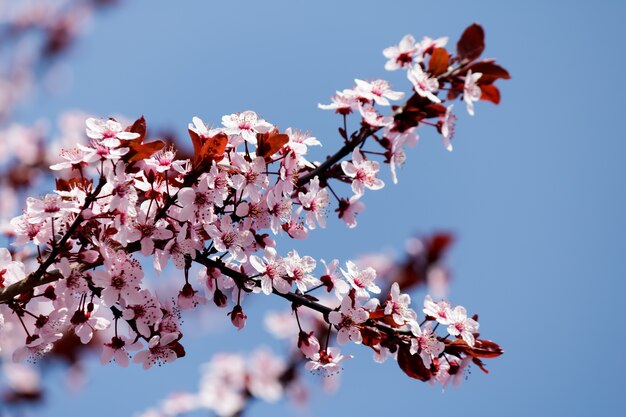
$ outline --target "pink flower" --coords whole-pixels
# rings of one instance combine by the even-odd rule
[[[268,176],[264,173],[266,170],[266,163],[264,157],[256,157],[250,162],[246,161],[240,154],[233,152],[231,155],[231,163],[238,173],[232,176],[232,182],[233,186],[239,193],[242,198],[249,197],[252,202],[257,203],[260,201],[261,195],[259,188],[267,188],[269,181]]]
[[[128,367],[130,357],[127,350],[138,349],[138,343],[131,343],[132,340],[124,336],[119,336],[121,337],[113,336],[110,342],[104,343],[103,350],[100,359],[102,364],[110,363],[111,361],[115,361],[120,366],[124,368]]]
[[[426,316],[431,317],[441,324],[446,325],[450,324],[450,316],[449,318],[450,304],[446,301],[434,302],[429,294],[425,296],[424,303],[424,307],[422,311]]]
[[[55,170],[60,170],[70,168],[75,169],[79,169],[87,166],[91,163],[96,161],[99,159],[97,155],[93,153],[86,154],[82,149],[78,148],[72,148],[68,149],[62,149],[59,155],[67,161],[61,162],[50,166],[50,169]]]
[[[439,88],[439,81],[435,78],[430,78],[427,73],[425,73],[420,65],[417,64],[410,68],[407,74],[408,78],[413,85],[416,92],[420,96],[428,99],[435,103],[439,103],[442,101],[434,94]]]
[[[274,288],[281,293],[288,293],[291,289],[291,285],[283,277],[286,273],[283,259],[277,255],[275,248],[268,247],[265,250],[264,258],[265,262],[255,255],[250,256],[249,260],[252,267],[260,274],[261,284],[261,288],[264,294],[269,295]]]
[[[334,291],[336,297],[341,299],[343,295],[348,294],[350,287],[344,280],[339,277],[337,270],[339,262],[337,259],[333,259],[328,265],[323,259],[321,261],[325,268],[324,276],[323,274],[320,279],[325,286],[328,292]]]
[[[73,326],[74,324],[74,332],[80,339],[81,343],[86,344],[92,339],[95,330],[105,330],[110,324],[110,320],[94,315],[97,310],[97,304],[92,311],[80,309],[76,310],[72,316],[70,321]]]
[[[230,216],[224,216],[215,224],[205,226],[205,230],[213,240],[214,247],[220,252],[229,252],[232,258],[240,262],[245,262],[247,259],[245,248],[254,242],[254,238],[252,234],[249,230],[243,230],[238,226],[234,226]]]
[[[147,370],[152,366],[156,364],[160,365],[164,363],[169,363],[174,361],[177,357],[176,352],[169,345],[178,339],[178,335],[173,333],[160,336],[156,335],[151,338],[149,342],[148,349],[138,352],[133,359],[133,363],[142,363],[143,369]]]
[[[475,341],[473,333],[477,331],[479,327],[479,323],[472,319],[467,317],[467,313],[465,308],[461,306],[457,306],[452,310],[448,309],[449,325],[447,329],[449,334],[453,336],[460,336],[470,347],[474,346]]]
[[[374,282],[376,276],[376,272],[373,268],[369,267],[362,270],[355,264],[351,261],[346,261],[347,271],[340,269],[345,278],[356,291],[356,297],[360,299],[366,299],[370,298],[368,291],[375,294],[379,294],[381,290]]]
[[[5,248],[0,248],[0,289],[6,288],[6,287],[23,279],[26,275],[24,269],[24,264],[21,262],[13,261],[10,252]]]
[[[340,199],[338,208],[336,210],[338,213],[338,217],[344,221],[349,228],[353,228],[357,226],[356,215],[363,211],[365,208],[365,204],[359,200],[362,195],[354,194],[349,200],[345,199]]]
[[[369,104],[363,105],[358,105],[359,110],[364,122],[373,127],[385,127],[390,126],[393,122],[393,116],[384,116],[379,113],[373,106]]]
[[[122,317],[126,320],[134,320],[139,334],[145,337],[149,337],[152,332],[151,327],[155,325],[163,316],[158,299],[151,294],[148,290],[142,288],[139,292],[136,303],[131,304],[124,301],[123,299],[121,303],[122,309]]]
[[[162,149],[155,154],[151,158],[144,159],[144,163],[146,164],[146,168],[155,170],[160,173],[166,172],[176,164],[180,165],[180,163],[185,161],[175,161],[176,152],[172,146],[169,147]]]
[[[410,326],[412,332],[416,337],[411,339],[410,353],[414,354],[418,353],[422,359],[426,368],[430,368],[433,358],[437,358],[444,350],[445,346],[444,343],[438,340],[432,330],[430,323],[427,323],[422,330],[416,322],[412,323],[414,324]]]
[[[319,183],[319,178],[316,176],[309,184],[309,189],[307,193],[299,192],[298,197],[302,205],[303,209],[307,212],[306,217],[306,223],[310,229],[315,229],[316,223],[320,225],[320,227],[325,228],[326,224],[326,216],[327,208],[329,205],[329,194],[326,188],[320,188]]]
[[[341,302],[340,311],[331,311],[328,317],[330,323],[334,325],[338,330],[337,337],[337,341],[340,345],[344,345],[350,340],[357,344],[362,343],[362,338],[359,326],[357,325],[364,323],[369,317],[369,313],[361,307],[353,307],[353,300],[346,295]]]
[[[104,120],[93,118],[87,118],[86,123],[87,128],[86,130],[87,136],[96,140],[104,146],[111,148],[119,147],[121,143],[120,140],[130,140],[139,138],[140,134],[124,131],[124,130],[121,124],[113,119]]]
[[[240,304],[236,304],[232,311],[227,314],[230,315],[232,324],[239,330],[243,329],[245,326],[247,318],[247,315],[245,315]]]
[[[359,79],[355,79],[356,89],[359,95],[373,101],[377,104],[384,106],[390,106],[389,100],[399,100],[403,98],[405,94],[402,92],[398,92],[391,90],[391,87],[388,81],[380,79],[375,80],[370,83]]]
[[[415,45],[418,49],[418,54],[423,55],[428,52],[435,48],[440,48],[445,47],[448,41],[448,37],[442,37],[435,39],[429,38],[431,37],[424,36],[422,40]]]
[[[335,95],[331,97],[331,104],[326,105],[324,104],[318,104],[318,107],[323,110],[333,110],[337,113],[345,116],[350,114],[357,105],[356,94],[353,90],[349,89],[345,89],[341,92],[337,91]]]
[[[305,364],[305,368],[310,371],[316,373],[326,376],[330,376],[338,373],[342,369],[339,363],[353,357],[350,355],[345,356],[341,354],[338,348],[334,347],[330,347],[315,354],[314,354],[310,361]]]
[[[441,120],[441,132],[444,145],[447,150],[451,152],[453,148],[451,144],[451,141],[454,135],[455,130],[455,126],[457,118],[452,112],[453,105],[448,106],[444,115]]]
[[[260,119],[256,113],[252,111],[245,111],[241,113],[237,113],[222,117],[222,123],[225,127],[224,132],[229,135],[236,135],[240,136],[245,140],[254,145],[257,144],[256,134],[269,132],[274,128],[271,124],[262,119]]]
[[[470,115],[474,116],[474,102],[480,100],[481,96],[481,88],[477,85],[477,81],[482,77],[482,73],[474,73],[470,70],[466,73],[463,92],[463,98],[466,104],[467,110]]]
[[[384,187],[384,182],[376,176],[379,170],[379,163],[375,161],[365,160],[357,147],[352,154],[352,161],[342,161],[341,166],[344,172],[348,177],[353,178],[352,185],[352,189],[355,194],[360,196],[364,194],[364,187],[373,190],[377,190]]]
[[[297,346],[301,351],[307,358],[311,359],[314,355],[319,354],[320,349],[320,345],[318,339],[310,333],[307,333],[303,331],[299,331]]]
[[[310,274],[316,268],[316,261],[309,256],[300,257],[297,251],[294,250],[288,253],[288,257],[284,258],[285,269],[287,274],[295,283],[298,288],[301,292],[306,292],[307,289],[320,284],[319,280],[314,277]]]
[[[392,46],[384,49],[383,54],[388,60],[385,65],[385,70],[392,71],[402,68],[406,68],[411,66],[418,51],[414,37],[408,33],[401,40],[397,46]]]
[[[190,283],[186,283],[181,290],[178,295],[177,301],[177,305],[180,310],[189,310],[195,308],[199,303],[206,304],[206,300],[202,295],[197,295],[198,291],[195,291]]]
[[[139,285],[143,277],[143,271],[138,261],[127,256],[121,251],[111,254],[104,255],[104,269],[100,269],[92,272],[91,274],[94,284],[102,289],[101,295],[103,302],[106,306],[112,306],[117,302],[120,297],[130,302],[139,301],[138,297]]]
[[[255,398],[259,398],[265,401],[274,402],[280,399],[283,394],[283,384],[281,379],[286,368],[286,364],[284,360],[278,356],[272,355],[268,350],[260,349],[255,352],[250,359],[248,365],[248,378],[246,387]]]
[[[385,304],[385,309],[384,311],[385,315],[392,315],[393,321],[399,325],[403,325],[407,322],[416,320],[416,313],[409,307],[411,302],[410,294],[400,294],[400,288],[397,282],[393,282],[388,299]]]

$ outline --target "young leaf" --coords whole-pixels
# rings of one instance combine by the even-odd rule
[[[463,33],[457,44],[457,53],[459,58],[471,61],[479,57],[482,53],[485,47],[484,40],[484,30],[478,23],[474,23],[467,28]]]
[[[285,144],[289,142],[289,136],[285,134],[275,133],[268,133],[260,134],[260,132],[257,136],[257,148],[256,152],[257,156],[261,156],[267,158],[273,155],[281,149]]]
[[[433,76],[438,76],[445,72],[448,68],[449,64],[449,54],[445,48],[435,48],[430,59],[428,67],[428,72]]]
[[[479,85],[481,91],[481,95],[480,99],[482,100],[489,101],[495,104],[499,104],[500,100],[500,96],[499,89],[495,85],[491,84]]]

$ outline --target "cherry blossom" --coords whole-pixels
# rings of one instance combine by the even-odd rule
[[[402,92],[393,91],[388,81],[380,79],[375,80],[370,83],[359,79],[355,79],[356,89],[359,95],[373,101],[377,104],[383,106],[389,106],[390,104],[389,100],[397,101],[403,98],[405,94]]]
[[[359,299],[368,299],[370,296],[369,292],[376,294],[380,294],[381,290],[374,282],[376,276],[376,272],[373,268],[369,267],[362,270],[354,263],[351,261],[346,261],[347,271],[340,269],[343,275],[352,287],[352,288],[356,290],[356,297]]]
[[[416,64],[410,68],[407,74],[409,81],[412,83],[417,94],[430,100],[435,103],[440,103],[441,99],[434,94],[439,88],[439,81],[435,78],[430,78],[427,73],[425,73],[420,65]]]
[[[120,140],[132,140],[138,138],[140,134],[125,131],[120,123],[112,119],[104,121],[100,119],[92,118],[88,118],[86,121],[87,131],[87,136],[96,140],[104,146],[112,148],[118,147],[121,143]]]
[[[312,356],[310,361],[305,364],[305,368],[311,372],[318,373],[325,376],[329,376],[337,373],[341,371],[341,366],[339,363],[353,357],[350,355],[342,355],[337,347],[330,347],[322,350]]]
[[[352,111],[357,107],[356,93],[350,89],[346,89],[342,91],[337,91],[335,95],[331,97],[331,103],[326,105],[327,104],[318,104],[318,107],[323,110],[335,110],[336,113],[346,116],[352,113]]]
[[[356,215],[363,211],[365,208],[365,203],[359,201],[362,195],[356,194],[348,199],[341,199],[339,202],[339,206],[336,210],[339,214],[339,218],[343,220],[349,228],[353,228],[357,226]]]
[[[408,34],[402,38],[397,46],[392,46],[384,49],[383,54],[388,60],[384,68],[389,71],[393,71],[402,68],[407,68],[412,65],[418,52],[418,47],[417,49],[415,39],[412,35]]]
[[[441,132],[444,145],[446,149],[451,152],[453,148],[451,144],[451,139],[453,138],[455,130],[455,124],[457,118],[452,112],[453,105],[448,106],[444,115],[441,121]]]
[[[250,256],[249,261],[253,268],[260,274],[262,292],[268,295],[271,293],[273,288],[282,293],[286,293],[291,289],[291,285],[283,277],[287,274],[285,268],[283,259],[277,255],[276,249],[267,246],[263,258],[265,262],[255,255]]]
[[[316,262],[312,257],[308,256],[301,257],[296,250],[289,252],[287,257],[284,260],[285,269],[288,277],[292,279],[300,291],[306,292],[308,288],[321,284],[319,283],[321,282],[310,273],[316,268]]]
[[[368,311],[360,307],[353,307],[353,301],[348,297],[344,297],[340,307],[340,311],[333,311],[329,313],[329,322],[337,327],[338,331],[337,336],[337,341],[340,345],[344,345],[350,340],[357,344],[362,343],[362,337],[358,325],[365,322],[369,317]]]
[[[139,263],[134,259],[127,257],[124,252],[104,253],[104,265],[106,269],[99,269],[91,273],[94,284],[103,288],[102,293],[102,299],[105,305],[112,306],[117,302],[120,297],[129,302],[139,301],[138,292],[140,282],[143,276],[143,272]]]
[[[406,322],[415,321],[417,318],[415,311],[409,308],[411,301],[410,295],[400,293],[400,288],[397,282],[394,282],[391,287],[389,298],[385,304],[385,315],[392,315],[393,320],[399,325],[405,324]]]
[[[341,166],[344,172],[348,177],[353,178],[352,185],[353,192],[357,195],[363,195],[365,187],[372,190],[378,190],[384,187],[384,182],[376,176],[379,170],[379,162],[364,159],[359,149],[355,149],[352,154],[352,162],[344,161],[342,162]]]
[[[410,354],[419,354],[423,361],[426,368],[430,368],[433,358],[437,358],[443,352],[445,347],[444,343],[437,339],[436,335],[432,329],[430,323],[428,323],[422,328],[414,321],[411,326],[411,331],[416,337],[411,340]]]
[[[479,101],[481,97],[481,88],[477,85],[477,81],[482,77],[482,73],[478,72],[473,74],[471,70],[466,73],[463,90],[463,99],[466,104],[467,110],[470,115],[474,116],[474,102]]]
[[[306,217],[306,223],[310,229],[315,229],[317,223],[322,228],[326,227],[326,211],[329,204],[329,194],[326,188],[320,188],[319,182],[319,178],[315,177],[310,183],[309,189],[307,193],[299,192],[298,197],[304,210],[307,212]]]
[[[449,324],[447,329],[449,334],[453,336],[459,336],[471,347],[473,347],[475,342],[474,334],[478,329],[479,325],[480,324],[473,319],[467,317],[467,313],[465,308],[461,306],[457,306],[453,309],[448,309]]]
[[[143,369],[148,369],[156,364],[160,366],[160,365],[174,361],[177,357],[176,353],[170,346],[171,343],[176,341],[177,337],[175,334],[169,334],[161,336],[156,335],[151,338],[149,342],[148,349],[139,352],[133,357],[133,362],[142,364]]]
[[[257,144],[256,134],[269,132],[273,129],[272,125],[264,120],[259,118],[255,112],[251,111],[244,111],[244,112],[222,117],[222,123],[225,127],[224,132],[230,135],[236,135],[240,136],[245,140],[253,145]]]

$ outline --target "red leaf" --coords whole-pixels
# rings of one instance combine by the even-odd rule
[[[138,139],[128,141],[125,145],[130,148],[130,151],[125,155],[123,159],[128,162],[136,162],[142,160],[151,156],[155,153],[159,151],[165,146],[164,142],[159,140],[152,142],[144,143],[140,143]]]
[[[482,100],[489,101],[495,104],[499,104],[500,100],[500,96],[499,89],[495,85],[491,84],[484,85],[479,85],[481,91],[481,95],[480,99]]]
[[[447,344],[446,351],[452,352],[464,352],[476,358],[496,358],[504,353],[502,349],[499,345],[492,341],[479,339],[475,341],[474,347],[470,347],[463,339],[457,339]]]
[[[499,345],[494,342],[487,340],[476,340],[474,346],[471,350],[470,354],[475,357],[486,358],[494,358],[499,356],[504,353],[502,349]]]
[[[423,381],[427,381],[432,377],[430,370],[425,367],[419,354],[411,355],[408,345],[401,344],[398,350],[397,361],[399,366],[409,377]]]
[[[209,164],[213,161],[220,161],[223,157],[224,152],[228,142],[228,136],[223,133],[219,133],[211,137],[202,137],[192,130],[188,129],[192,142],[194,150],[193,166],[197,168],[205,164]]]
[[[141,142],[143,141],[146,136],[147,129],[146,125],[146,121],[143,115],[133,123],[133,125],[126,129],[126,130],[130,132],[140,134],[139,138],[135,139]]]
[[[478,366],[484,373],[488,374],[489,372],[484,365],[484,364],[479,358],[475,357],[473,357],[472,360],[472,362]]]
[[[445,48],[435,48],[432,53],[429,63],[428,67],[428,71],[432,76],[437,76],[443,73],[448,69],[449,63],[449,54]]]
[[[471,61],[479,57],[482,53],[485,47],[484,40],[484,30],[479,24],[475,23],[467,28],[463,33],[457,44],[457,53],[459,58]]]
[[[481,86],[485,84],[490,84],[500,78],[505,79],[510,79],[511,77],[507,70],[502,67],[498,65],[492,60],[483,60],[473,64],[466,69],[470,70],[474,73],[481,73],[483,74],[479,80],[479,83]]]
[[[429,265],[430,264],[436,263],[443,257],[445,253],[450,247],[454,241],[454,237],[451,233],[445,232],[440,232],[433,234],[430,238],[426,239],[427,255]]]
[[[263,134],[257,134],[257,148],[256,152],[257,156],[261,156],[267,158],[273,155],[281,149],[285,144],[289,142],[289,136],[285,134],[275,133],[267,133]]]

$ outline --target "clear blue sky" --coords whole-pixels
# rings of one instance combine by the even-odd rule
[[[353,78],[389,77],[401,90],[409,87],[399,74],[385,73],[382,50],[407,34],[450,37],[454,43],[466,25],[478,21],[486,28],[487,57],[496,57],[511,73],[514,79],[500,84],[503,98],[501,106],[478,103],[475,117],[460,115],[453,154],[445,152],[435,132],[424,129],[418,147],[409,152],[407,164],[400,174],[400,184],[369,195],[357,229],[347,230],[336,223],[297,248],[315,257],[350,259],[364,252],[400,248],[411,233],[447,228],[460,236],[449,261],[454,274],[450,298],[479,313],[483,336],[500,342],[507,354],[489,363],[489,376],[475,369],[461,388],[442,391],[405,377],[393,362],[375,365],[367,348],[352,349],[357,358],[346,364],[340,393],[315,397],[308,415],[401,415],[476,416],[621,415],[626,405],[622,380],[626,367],[621,348],[626,345],[624,325],[626,201],[623,183],[626,146],[623,120],[625,90],[623,80],[626,3],[617,1],[569,2],[526,1],[512,2],[423,1],[373,2],[290,1],[272,2],[134,1],[96,18],[90,34],[77,45],[68,61],[75,73],[72,91],[61,97],[41,97],[22,118],[53,117],[63,109],[79,108],[101,115],[146,115],[149,126],[175,128],[181,134],[194,114],[217,125],[222,114],[253,109],[278,126],[312,130],[330,153],[338,143],[336,117],[315,108],[336,90],[352,86]],[[188,357],[166,367],[148,372],[93,365],[86,390],[77,396],[64,393],[59,376],[47,379],[53,394],[37,416],[124,416],[145,409],[171,390],[193,390],[198,380],[197,366],[219,350],[250,351],[260,338],[271,340],[250,328],[238,333],[227,327],[187,344]],[[247,416],[286,416],[295,413],[289,406],[254,405]]]

